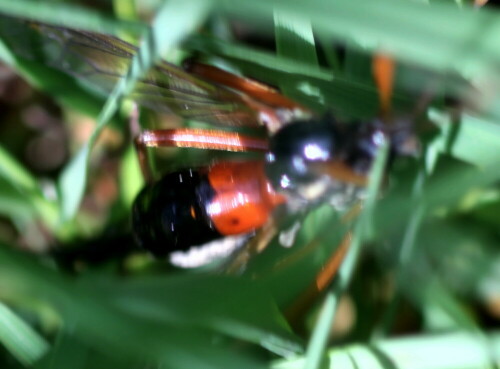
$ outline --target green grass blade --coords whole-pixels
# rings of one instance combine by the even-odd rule
[[[323,362],[328,339],[338,303],[338,295],[331,292],[329,292],[325,299],[317,322],[311,338],[308,345],[306,358],[304,368],[309,369],[316,369],[322,367]]]
[[[454,135],[451,145],[447,145],[446,136],[446,132],[443,134],[443,138],[440,143],[441,151],[445,151],[457,158],[482,167],[489,166],[496,162],[500,162],[500,126],[496,122],[465,114],[461,118],[458,128],[453,126],[456,122],[451,122],[447,119],[439,121],[444,123],[441,128],[447,131],[454,131],[449,133]]]
[[[144,182],[138,161],[135,148],[130,144],[123,158],[120,169],[120,181],[119,179],[121,197],[124,203],[130,208],[137,194],[143,185]]]
[[[355,344],[330,350],[328,364],[322,367],[327,368],[344,368],[348,369],[363,368],[374,368],[381,369],[385,368],[412,369],[438,369],[442,368],[455,369],[475,369],[488,368],[500,359],[500,335],[496,330],[487,336],[487,340],[472,334],[458,332],[432,335],[411,336],[402,338],[384,340],[372,345]],[[305,363],[305,357],[299,357],[288,361],[283,360],[277,361],[270,367],[274,369],[294,369],[303,368]]]
[[[37,1],[21,0],[13,2],[8,0],[0,0],[0,12],[14,17],[18,17],[24,19],[29,19],[55,25],[97,32],[112,34],[118,34],[125,31],[138,33],[142,32],[147,28],[142,24],[137,22],[117,20],[103,15],[94,11],[71,4],[58,3],[56,7],[49,2],[41,2]]]
[[[206,36],[195,35],[189,38],[184,45],[187,49],[199,51],[209,54],[222,56],[223,57],[248,62],[277,71],[284,72],[288,74],[299,74],[328,81],[333,79],[331,72],[327,69],[318,67],[311,70],[309,63],[303,61],[276,55],[276,54],[217,39],[210,38]],[[273,75],[268,74],[270,78]]]
[[[314,331],[308,345],[305,361],[305,367],[309,369],[318,368],[321,366],[335,313],[338,300],[350,283],[358,256],[359,256],[362,239],[368,235],[366,232],[367,224],[372,224],[371,217],[373,216],[374,202],[378,195],[383,178],[384,168],[387,160],[388,152],[388,146],[386,143],[379,151],[374,164],[370,177],[367,192],[368,199],[365,203],[365,207],[360,217],[360,219],[351,238],[349,249],[343,263],[338,272],[337,279],[334,283],[333,291],[328,293],[318,320],[315,325]]]
[[[133,59],[126,77],[121,78],[110,95],[97,120],[97,124],[91,138],[66,168],[61,176],[59,184],[62,198],[62,214],[65,219],[72,218],[76,212],[83,196],[87,178],[87,166],[91,149],[100,132],[117,111],[122,100],[132,90],[135,83],[161,56],[166,54],[176,46],[185,36],[199,25],[206,15],[209,8],[209,2],[201,0],[178,1],[173,0],[166,3],[159,12],[149,33],[145,34],[144,41]],[[163,32],[168,27],[172,27],[171,32]]]
[[[27,256],[13,251],[11,247],[2,243],[0,249],[0,298],[21,303],[31,302],[28,307],[33,305],[33,301],[47,304],[55,310],[74,337],[93,349],[111,356],[117,360],[148,361],[161,363],[167,367],[211,369],[217,367],[236,367],[244,369],[253,369],[262,368],[261,361],[245,353],[229,350],[226,340],[216,340],[213,332],[173,323],[165,325],[143,315],[130,314],[103,300],[101,295],[95,292],[95,288],[104,283],[95,279],[85,287],[76,280],[41,265]],[[122,298],[125,302],[128,296],[123,294]],[[158,290],[157,295],[162,293]]]
[[[0,147],[0,175],[14,185],[22,188],[28,191],[39,190],[37,181],[30,173],[1,146]]]
[[[38,217],[51,229],[55,230],[58,224],[59,214],[59,210],[57,204],[53,201],[47,200],[43,194],[42,190],[33,176],[2,147],[0,145],[0,178],[7,183],[0,183],[0,187],[4,188],[0,197],[0,210],[9,215],[18,214],[20,219],[24,222],[31,218]]]
[[[279,56],[284,56],[294,60],[308,64],[311,66],[318,66],[318,61],[316,51],[315,42],[312,27],[310,20],[290,14],[286,12],[282,13],[277,11],[274,13],[275,31],[277,54]]]
[[[48,342],[5,305],[0,302],[0,341],[16,359],[25,365],[32,365],[48,352],[49,346]]]
[[[308,64],[308,69],[317,69],[318,61],[316,54],[315,42],[310,21],[306,18],[276,10],[274,14],[275,32],[277,55]],[[281,91],[286,94],[290,94],[289,90],[293,90],[285,80],[279,86]]]
[[[460,13],[452,3],[436,3],[431,6],[424,6],[415,2],[385,0],[369,3],[359,0],[342,0],[334,2],[323,0],[306,3],[295,0],[290,1],[277,0],[273,1],[257,1],[250,4],[243,1],[237,1],[238,6],[232,1],[219,1],[223,8],[232,14],[249,17],[258,22],[264,22],[265,16],[276,10],[283,10],[299,16],[314,20],[315,31],[344,40],[354,40],[368,49],[374,51],[381,46],[391,54],[403,60],[409,60],[438,69],[456,66],[467,71],[485,66],[484,62],[498,57],[500,53],[491,40],[487,40],[479,45],[475,44],[476,55],[466,58],[461,58],[459,65],[456,58],[471,45],[471,38],[476,34],[473,30],[480,30],[496,32],[495,26],[499,23],[498,16],[492,11],[475,12],[471,9],[463,9]]]

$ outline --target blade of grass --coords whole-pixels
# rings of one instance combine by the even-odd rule
[[[19,303],[27,301],[31,307],[34,301],[49,304],[60,316],[68,330],[74,337],[93,349],[120,360],[151,361],[161,363],[167,367],[210,369],[224,367],[235,367],[249,369],[262,368],[260,360],[247,354],[228,349],[229,342],[215,339],[213,332],[175,324],[161,325],[146,316],[128,314],[103,300],[93,291],[99,280],[95,279],[92,286],[83,286],[75,280],[46,267],[22,254],[14,252],[12,247],[0,243],[0,298]]]
[[[335,282],[332,291],[328,293],[319,318],[315,325],[311,339],[309,341],[306,354],[304,367],[308,369],[314,369],[319,368],[322,364],[333,320],[335,316],[336,308],[339,299],[348,286],[353,275],[355,264],[360,252],[360,249],[363,238],[369,236],[372,232],[366,231],[373,215],[374,202],[378,197],[383,178],[384,170],[388,156],[389,146],[387,141],[378,151],[369,179],[367,191],[367,201],[365,201],[365,207],[360,216],[352,236],[349,249],[343,263],[340,268]]]
[[[318,63],[313,33],[310,21],[306,18],[298,16],[282,11],[276,10],[274,14],[275,32],[277,55],[302,62],[308,65],[307,69],[317,69]],[[285,80],[279,84],[280,89],[286,94],[290,95],[289,90],[293,90]]]
[[[195,35],[189,38],[183,45],[186,49],[199,51],[214,55],[219,55],[225,57],[248,62],[272,69],[273,70],[293,74],[299,74],[329,81],[333,79],[331,72],[325,68],[310,68],[310,64],[303,61],[276,55],[272,53],[256,49],[217,39],[210,38],[206,36]]]
[[[467,114],[462,114],[459,121],[453,121],[451,116],[447,112],[434,109],[430,109],[428,113],[430,119],[437,125],[441,132],[429,145],[428,152],[426,152],[426,163],[430,170],[433,168],[440,153],[444,153],[480,167],[488,166],[496,162],[500,161],[500,126],[494,121]]]
[[[127,150],[123,158],[120,168],[120,194],[124,204],[125,204],[130,208],[137,194],[143,185],[144,183],[134,146],[130,145]]]
[[[492,367],[492,363],[500,361],[500,333],[494,331],[487,336],[487,342],[474,335],[463,333],[451,333],[415,336],[384,340],[372,345],[362,345],[356,344],[330,350],[328,354],[329,359],[328,364],[323,368],[343,368],[348,369],[365,368],[434,369],[476,369]],[[270,366],[274,369],[293,369],[304,368],[305,357],[298,357],[291,360],[277,360]],[[485,350],[486,344],[489,349],[487,354]]]
[[[387,0],[370,3],[360,0],[342,0],[334,2],[321,0],[306,4],[297,0],[255,1],[251,5],[243,1],[234,2],[221,0],[221,9],[238,16],[244,16],[258,22],[265,20],[267,15],[277,10],[283,10],[310,19],[314,22],[314,30],[328,36],[348,40],[353,40],[374,52],[382,43],[385,50],[392,55],[403,60],[420,63],[436,69],[451,68],[456,67],[465,72],[481,69],[489,62],[499,58],[500,52],[492,41],[497,30],[496,26],[500,21],[497,13],[486,10],[479,13],[467,8],[459,12],[453,4],[441,2],[426,6],[413,2],[402,2]],[[475,42],[475,36],[491,31],[491,37],[480,43]],[[470,51],[473,46],[475,53],[467,58],[459,58]]]
[[[35,178],[15,159],[0,145],[0,175],[7,180],[12,184],[17,187],[22,188],[27,191],[38,191],[39,189],[38,184]]]
[[[0,302],[0,340],[12,355],[24,365],[32,365],[48,352],[49,346],[48,342],[5,305]]]
[[[161,56],[166,54],[176,46],[187,34],[193,30],[203,21],[210,7],[210,1],[196,0],[181,1],[177,0],[170,0],[161,8],[150,31],[146,33],[136,56],[134,56],[127,75],[120,79],[103,108],[97,120],[97,124],[91,138],[65,169],[60,178],[59,184],[62,197],[62,214],[65,219],[72,218],[76,212],[82,198],[86,183],[87,169],[90,151],[100,132],[116,112],[122,100],[132,90],[135,83]],[[168,27],[172,32],[164,32]]]
[[[398,262],[398,267],[395,278],[396,282],[400,284],[405,275],[406,270],[410,265],[414,251],[417,235],[423,219],[425,209],[421,199],[425,177],[425,172],[421,170],[416,179],[413,185],[411,197],[410,201],[412,202],[414,209],[407,223],[401,246],[399,249]],[[376,340],[389,333],[391,327],[394,321],[395,315],[400,300],[399,289],[392,298],[380,321],[379,327],[374,328],[371,339]]]
[[[58,3],[56,7],[52,3],[24,0],[19,0],[14,2],[7,0],[0,0],[0,12],[11,16],[39,21],[45,23],[60,26],[103,33],[114,34],[118,34],[121,32],[128,32],[141,33],[146,30],[146,26],[141,23],[129,21],[118,20],[103,15],[97,12],[71,4]]]
[[[306,360],[304,367],[306,369],[316,369],[321,367],[325,352],[327,340],[331,329],[338,303],[339,295],[331,291],[330,290],[324,300],[322,308],[312,336],[308,344]]]
[[[318,65],[318,60],[316,54],[316,50],[312,27],[310,20],[285,12],[276,11],[274,15],[276,44],[278,56],[283,56],[301,62],[308,64],[310,68]]]
[[[208,329],[251,342],[263,345],[271,351],[289,354],[301,352],[302,348],[297,339],[290,331],[270,296],[266,292],[266,288],[258,283],[251,283],[245,280],[203,275],[181,276],[171,275],[167,277],[145,278],[124,284],[117,280],[95,288],[96,292],[101,296],[100,300],[107,301],[132,315],[146,316],[160,325],[165,324],[168,328],[170,324]],[[232,296],[229,302],[227,296]],[[171,296],[176,296],[174,301]],[[198,309],[203,306],[203,310]]]
[[[0,176],[13,187],[19,196],[12,193],[6,188],[3,193],[7,195],[1,202],[3,206],[0,206],[5,211],[8,206],[7,203],[16,198],[20,201],[25,203],[26,207],[21,205],[22,212],[28,208],[33,209],[32,214],[36,213],[50,229],[55,230],[58,224],[59,216],[59,209],[56,202],[47,200],[43,194],[42,190],[33,176],[16,160],[4,149],[0,145]],[[17,211],[16,206],[13,206],[10,210]],[[14,199],[11,198],[13,195]]]

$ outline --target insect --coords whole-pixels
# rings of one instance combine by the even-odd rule
[[[222,130],[179,129],[161,130],[144,130],[135,141],[142,169],[148,183],[135,200],[132,212],[133,231],[139,245],[161,258],[177,250],[183,250],[228,236],[252,233],[268,224],[277,208],[285,208],[289,211],[296,212],[326,201],[333,202],[340,207],[349,207],[361,198],[367,175],[377,151],[384,142],[389,142],[392,155],[408,153],[408,142],[413,140],[409,127],[395,124],[387,126],[380,118],[364,122],[341,123],[330,114],[318,116],[268,86],[247,78],[240,77],[210,66],[194,62],[186,63],[183,69],[162,61],[140,80],[130,97],[139,104],[157,110],[176,114],[187,119],[194,119],[220,126],[268,127],[269,138],[254,137]],[[105,89],[110,89],[122,74],[136,51],[134,46],[110,36],[35,23],[31,23],[32,27],[62,50],[48,63],[79,77],[97,82]],[[155,181],[148,167],[147,147],[169,146],[232,151],[255,151],[263,154],[262,160],[244,161],[223,161],[199,168],[189,168],[169,173]],[[388,110],[388,98],[382,98],[382,110]]]
[[[205,79],[220,83],[225,82],[242,93],[253,92],[251,107],[263,106],[256,116],[269,119],[271,123],[262,119],[260,123],[272,127],[270,137],[265,140],[219,130],[196,130],[188,129],[145,131],[136,139],[136,145],[144,163],[144,147],[175,146],[234,151],[260,151],[265,155],[261,161],[218,162],[206,167],[186,169],[166,174],[161,179],[146,186],[137,197],[133,209],[133,222],[138,242],[158,256],[164,256],[175,250],[188,250],[191,246],[203,244],[227,236],[238,235],[256,231],[268,222],[276,208],[286,206],[294,212],[325,201],[334,202],[340,207],[350,206],[361,197],[368,173],[379,147],[388,141],[393,154],[407,153],[407,143],[413,139],[406,127],[388,127],[379,119],[351,124],[338,122],[332,115],[314,116],[267,87],[251,80],[241,78],[202,64],[198,64],[190,70]],[[279,111],[269,111],[274,102],[264,93],[283,100],[287,105],[278,107]],[[262,95],[254,93],[258,89],[262,90]]]

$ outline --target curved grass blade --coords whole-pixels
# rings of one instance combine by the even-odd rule
[[[14,252],[10,246],[0,243],[0,298],[20,303],[24,302],[31,306],[33,301],[48,304],[61,318],[65,324],[61,329],[91,348],[118,360],[131,360],[137,362],[156,362],[168,367],[191,369],[196,368],[208,369],[227,367],[235,367],[247,369],[255,369],[264,367],[260,360],[241,351],[237,352],[229,341],[215,339],[214,332],[173,323],[167,324],[159,324],[147,316],[139,314],[131,314],[100,298],[100,294],[95,292],[95,288],[103,285],[103,280],[98,278],[86,285],[46,267],[22,254]],[[192,306],[193,311],[201,306]],[[161,288],[156,295],[162,295]],[[126,293],[122,299],[127,300]]]
[[[60,179],[60,188],[62,196],[62,213],[64,218],[71,218],[76,212],[85,188],[87,167],[90,150],[99,134],[106,124],[116,112],[120,103],[132,90],[136,81],[149,70],[160,56],[165,54],[181,41],[183,37],[197,27],[203,20],[209,10],[209,2],[201,0],[191,0],[187,1],[171,0],[161,8],[151,29],[144,38],[144,42],[133,58],[127,75],[120,79],[109,97],[98,118],[96,127],[89,141],[75,157],[65,170]],[[175,25],[171,32],[163,32],[167,25],[171,27]]]
[[[466,114],[462,116],[458,127],[453,127],[454,122],[446,122],[442,125],[442,129],[448,131],[450,135],[453,135],[452,140],[447,140],[448,135],[444,131],[443,138],[439,143],[441,147],[441,151],[447,152],[457,158],[481,167],[486,167],[496,162],[500,161],[500,126],[495,122]]]
[[[101,299],[134,316],[146,316],[160,325],[176,325],[208,329],[263,346],[273,352],[289,355],[302,352],[301,343],[289,329],[263,284],[253,282],[243,279],[236,279],[224,276],[192,275],[184,275],[176,276],[170,275],[165,277],[156,277],[144,278],[124,284],[118,280],[112,280],[96,288],[96,293],[100,295]],[[226,297],[231,296],[230,302]]]
[[[4,211],[4,214],[13,215],[17,213],[20,217],[18,219],[22,219],[25,221],[29,218],[33,217],[36,213],[39,219],[43,219],[43,222],[54,231],[58,224],[59,212],[57,204],[46,199],[35,178],[16,160],[5,150],[0,145],[0,177],[9,184],[11,188],[6,188],[7,184],[0,184],[3,188],[0,198],[0,211]],[[14,215],[11,219],[17,219]],[[18,206],[14,206],[17,202]]]
[[[334,2],[320,0],[305,4],[297,0],[258,1],[251,4],[241,1],[231,1],[220,1],[222,11],[252,19],[253,21],[262,23],[276,10],[281,10],[314,20],[314,30],[327,36],[348,40],[355,40],[369,50],[375,51],[382,43],[385,50],[398,59],[421,63],[435,69],[450,69],[457,66],[465,72],[484,67],[487,63],[496,60],[500,57],[500,52],[493,42],[474,43],[472,38],[477,34],[474,30],[492,31],[491,38],[498,32],[496,26],[500,21],[496,13],[485,9],[481,12],[465,8],[459,12],[453,4],[438,2],[427,6],[414,2],[403,2],[384,0],[368,4],[361,0],[342,0]],[[468,58],[459,58],[472,47],[473,44],[475,53]],[[456,63],[458,57],[460,62]]]
[[[344,368],[348,369],[365,368],[388,369],[392,368],[405,369],[437,369],[441,368],[456,369],[476,369],[493,367],[495,362],[500,361],[500,334],[497,330],[487,335],[487,340],[472,334],[458,332],[416,336],[385,340],[369,345],[356,344],[330,350],[328,354],[328,361],[324,368]],[[305,363],[305,357],[299,357],[291,360],[280,360],[273,363],[270,368],[277,369],[294,369],[303,368]]]
[[[24,0],[14,1],[0,0],[0,13],[20,18],[33,20],[50,24],[61,26],[65,26],[84,30],[112,34],[118,34],[125,31],[129,32],[140,33],[144,32],[147,28],[144,24],[137,22],[118,20],[111,18],[90,10],[70,4],[58,3],[57,7],[49,2],[44,2]]]
[[[496,66],[500,61],[500,50],[494,41],[500,36],[500,17],[497,12],[484,8],[479,12],[467,6],[458,11],[453,3],[433,2],[424,5],[417,2],[384,0],[367,4],[361,0],[350,1],[344,0],[333,2],[321,0],[306,4],[293,0],[257,1],[251,6],[243,1],[237,1],[238,6],[232,1],[221,1],[220,9],[234,16],[250,19],[257,24],[266,23],[272,13],[281,10],[314,20],[314,30],[321,38],[352,43],[367,52],[375,52],[381,48],[398,60],[425,67],[434,72],[456,75],[481,81],[489,95],[480,97],[487,102],[485,109],[495,118],[499,117],[498,101],[500,93],[497,89],[500,73]],[[457,93],[464,93],[463,89]]]
[[[367,230],[372,222],[374,202],[378,197],[383,178],[383,175],[388,155],[388,145],[384,144],[379,150],[369,178],[367,193],[368,199],[356,225],[351,237],[346,238],[346,242],[349,242],[349,248],[342,264],[339,269],[334,282],[325,299],[318,319],[315,324],[313,332],[308,344],[305,360],[304,367],[308,369],[315,369],[320,368],[323,364],[323,360],[326,359],[325,352],[336,310],[340,297],[347,288],[350,282],[354,271],[355,265],[360,253],[362,241],[372,235]]]
[[[310,20],[284,11],[275,10],[274,14],[275,32],[277,55],[308,64],[308,69],[318,70],[318,60],[316,55],[316,51],[312,27]],[[279,86],[281,90],[286,94],[290,94],[288,90],[290,86],[286,81],[282,81]]]
[[[291,74],[299,74],[329,81],[333,79],[332,74],[327,69],[320,67],[312,69],[309,64],[301,60],[296,60],[276,55],[272,53],[247,47],[218,39],[214,39],[203,35],[194,35],[187,40],[184,45],[187,49],[199,51],[209,54],[222,56],[240,61],[247,61],[273,70],[274,71],[279,71]]]
[[[21,319],[10,309],[5,305],[0,302],[0,340],[13,356],[17,358],[23,365],[32,365],[48,352],[49,346],[48,342]]]

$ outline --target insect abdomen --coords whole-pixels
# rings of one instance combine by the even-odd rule
[[[195,245],[200,245],[224,236],[248,233],[260,227],[266,222],[275,206],[286,199],[274,192],[265,176],[262,162],[221,162],[210,167],[197,170],[189,169],[167,174],[159,181],[144,188],[136,198],[133,208],[133,223],[134,233],[139,244],[157,256],[164,256],[175,250],[186,250]]]
[[[204,204],[210,201],[215,194],[208,181],[206,175],[195,170],[188,169],[167,174],[157,182],[144,188],[136,198],[133,208],[133,223],[134,233],[139,245],[150,251],[157,256],[164,256],[172,251],[188,249],[192,245],[196,245],[208,242],[222,236],[212,225],[205,211]]]
[[[255,161],[249,162],[220,162],[209,168],[208,179],[216,194],[207,205],[207,212],[216,229],[223,235],[233,235],[247,233],[263,226],[276,206],[285,201],[284,197],[274,192],[264,172],[264,163]]]

